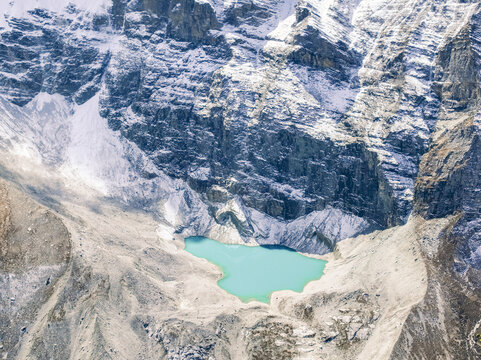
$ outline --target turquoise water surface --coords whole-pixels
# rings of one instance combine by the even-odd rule
[[[269,303],[271,293],[278,290],[290,290],[301,292],[308,282],[321,278],[326,261],[312,258],[302,255],[293,250],[284,247],[232,245],[221,243],[217,241],[202,237],[190,237],[185,239],[185,250],[200,258],[204,258],[220,267],[224,274],[223,278],[218,281],[219,286],[244,301],[254,300]]]

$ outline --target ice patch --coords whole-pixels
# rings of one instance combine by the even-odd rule
[[[31,159],[37,162],[43,160],[46,164],[51,165],[62,161],[64,151],[63,150],[69,138],[67,125],[65,120],[71,115],[71,105],[62,95],[52,95],[45,93],[40,93],[28,104],[24,107],[20,107],[11,103],[5,99],[0,97],[0,138],[4,146],[10,145],[14,153]]]
[[[163,207],[164,208],[164,212],[163,213],[166,220],[172,225],[178,225],[178,215],[181,207],[182,197],[182,193],[174,193],[170,195],[168,199],[165,203]]]
[[[108,185],[106,179],[119,183],[124,183],[129,181],[130,167],[128,162],[122,155],[122,144],[114,132],[108,127],[107,120],[99,115],[99,93],[85,103],[75,108],[73,116],[69,118],[70,128],[70,143],[67,150],[67,159],[61,170],[65,174],[70,177],[79,177],[87,184],[106,194],[108,193]]]

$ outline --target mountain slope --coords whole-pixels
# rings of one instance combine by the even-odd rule
[[[235,0],[136,0],[86,1],[12,0],[0,10],[0,146],[4,157],[0,174],[62,217],[78,252],[62,268],[62,289],[44,300],[32,332],[18,349],[14,334],[3,345],[7,351],[35,357],[186,357],[193,342],[201,357],[244,358],[311,356],[300,351],[311,335],[276,349],[272,333],[283,332],[292,337],[298,325],[314,327],[314,345],[328,339],[325,354],[313,349],[315,356],[403,358],[407,352],[413,358],[475,358],[479,352],[479,309],[481,281],[479,128],[480,94],[480,5],[478,1],[404,0]],[[183,237],[200,234],[229,243],[283,244],[300,251],[318,254],[340,253],[341,259],[332,260],[333,276],[347,282],[326,290],[324,277],[310,299],[288,295],[286,303],[313,308],[314,318],[301,318],[295,305],[284,315],[281,304],[274,305],[275,322],[251,320],[271,310],[238,307],[227,295],[215,295],[214,305],[229,304],[225,313],[210,310],[207,333],[202,333],[190,309],[184,313],[169,285],[181,288],[188,261],[179,249]],[[383,288],[386,304],[369,303],[368,309],[381,312],[376,324],[368,314],[359,315],[362,325],[351,334],[351,323],[322,317],[335,316],[346,296],[349,302],[363,292],[375,297],[377,281],[388,285],[397,263],[391,264],[396,253],[420,264],[411,284]],[[150,259],[151,250],[160,254],[157,261],[176,264],[179,273],[150,269],[137,270],[128,239],[114,228],[97,226],[94,214],[105,205],[104,224],[119,211],[126,211],[125,223],[150,234],[137,259]],[[378,276],[368,257],[354,252],[364,246],[376,252],[377,244],[385,244],[387,277]],[[170,313],[157,316],[155,329],[147,326],[157,345],[150,344],[135,319],[157,310],[159,296]],[[79,227],[85,227],[106,252],[97,258],[94,250],[81,260]],[[115,352],[107,347],[122,320],[122,336],[140,340]],[[65,340],[81,338],[86,342],[49,352],[59,330],[69,328]],[[51,330],[42,318],[51,307],[60,306],[67,315]],[[366,270],[366,284],[343,273],[355,265]],[[108,251],[126,261],[116,269],[105,268],[101,263],[115,263]],[[215,272],[204,264],[199,279],[215,279]],[[186,338],[177,338],[171,329],[188,329]],[[93,293],[84,308],[78,303],[85,293]],[[159,290],[145,297],[135,294],[152,287]],[[89,319],[86,331],[76,326],[82,317]],[[152,245],[153,227],[162,245]],[[212,280],[204,296],[217,291]],[[121,311],[114,325],[105,320]],[[110,308],[103,297],[118,299]],[[283,324],[282,317],[287,316],[294,324]],[[182,297],[196,299],[187,289]],[[373,352],[384,341],[381,355]],[[236,343],[247,353],[236,354]],[[244,330],[251,334],[242,340],[239,334]],[[363,339],[352,335],[362,328]],[[146,345],[145,353],[134,353]],[[398,291],[400,298],[389,296]]]

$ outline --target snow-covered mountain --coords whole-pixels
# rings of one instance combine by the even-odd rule
[[[70,0],[3,0],[0,6],[0,144],[3,152],[23,161],[11,163],[1,177],[33,164],[73,187],[87,187],[107,201],[155,215],[158,236],[168,239],[200,234],[223,241],[286,245],[301,251],[323,254],[334,250],[337,241],[402,225],[410,227],[415,218],[445,226],[437,238],[424,227],[416,235],[427,262],[429,278],[425,298],[414,306],[390,356],[401,359],[406,351],[412,352],[412,358],[431,358],[435,355],[459,358],[476,357],[471,342],[479,323],[467,308],[479,307],[481,282],[481,191],[480,138],[481,5],[478,1],[404,0]],[[434,320],[449,313],[458,322],[454,338]],[[417,344],[421,326],[440,336],[436,341]],[[427,344],[443,351],[429,353]],[[419,314],[430,313],[429,320]]]

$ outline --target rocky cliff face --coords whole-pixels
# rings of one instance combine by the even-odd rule
[[[409,216],[431,221],[450,219],[444,233],[427,243],[420,234],[417,238],[427,270],[427,294],[409,315],[391,356],[400,357],[408,350],[414,358],[440,356],[457,358],[478,353],[474,337],[480,324],[475,313],[479,305],[481,281],[480,162],[480,7],[478,1],[364,0],[236,0],[120,0],[89,2],[71,1],[12,1],[0,9],[0,134],[2,151],[33,159],[38,166],[65,177],[67,182],[86,184],[126,207],[150,211],[158,217],[160,236],[166,238],[205,235],[224,241],[253,241],[263,244],[283,244],[306,252],[325,253],[333,250],[339,240],[407,223]],[[429,328],[438,340],[429,346],[414,341],[420,328]],[[446,328],[430,320],[441,318],[457,323],[455,335],[445,337]],[[181,341],[162,331],[156,335],[166,348]],[[223,342],[215,351],[218,356],[229,347]]]
[[[411,120],[401,121],[401,105],[390,99],[391,93],[415,91],[406,79],[406,66],[409,62],[401,39],[383,35],[397,10],[404,8],[404,1],[388,6],[380,2],[378,10],[356,2],[297,3],[289,1],[224,3],[160,1],[116,1],[94,9],[86,9],[81,5],[42,10],[29,8],[20,13],[13,2],[5,13],[3,37],[4,55],[2,82],[7,100],[22,106],[43,92],[60,94],[81,105],[97,92],[101,95],[99,113],[108,121],[111,129],[133,143],[166,175],[185,180],[209,206],[218,209],[235,196],[247,207],[279,221],[289,221],[332,207],[364,223],[356,231],[401,224],[410,212],[414,179],[420,156],[425,150],[429,133],[427,116],[414,110]],[[340,240],[321,227],[318,233],[333,242]],[[413,31],[420,19],[409,19],[405,33]],[[266,236],[243,228],[241,233],[260,238]],[[418,101],[429,95],[417,94],[417,100],[407,95],[406,101]],[[430,98],[432,112],[436,112],[436,99]],[[434,15],[442,10],[434,7],[428,10]],[[410,77],[423,77],[427,82],[429,75],[415,74]],[[458,29],[453,28],[442,36],[447,37]],[[438,52],[434,48],[429,55],[434,58]],[[319,242],[319,252],[327,245]],[[141,176],[154,177],[146,171]]]
[[[467,77],[477,70],[467,47],[469,19],[462,16],[476,10],[472,4],[445,6],[423,3],[419,14],[408,16],[407,12],[416,2],[379,3],[375,6],[354,2],[267,2],[118,1],[89,10],[77,5],[40,10],[33,6],[20,13],[14,3],[4,12],[2,85],[9,101],[23,106],[40,93],[58,93],[80,105],[99,92],[101,113],[111,128],[136,145],[160,169],[169,176],[184,179],[213,208],[236,196],[248,207],[276,219],[288,221],[331,207],[367,222],[362,229],[386,227],[402,223],[410,212],[414,180],[421,155],[427,150],[429,136],[436,122],[444,93],[450,92],[466,101],[476,94],[475,86],[458,87],[456,73],[445,69],[453,46],[460,48],[458,56],[469,66]],[[454,36],[458,39],[443,46],[443,41]]]

